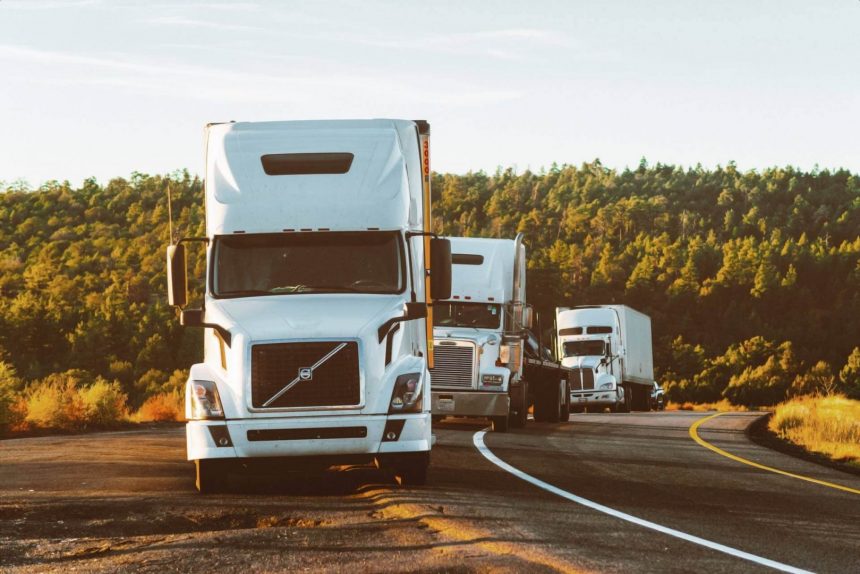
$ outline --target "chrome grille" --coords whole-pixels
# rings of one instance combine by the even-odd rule
[[[434,345],[434,367],[431,371],[431,384],[434,389],[445,387],[456,388],[474,388],[474,364],[475,346],[470,343],[455,343],[451,341],[442,341]]]
[[[356,342],[312,342],[265,344],[253,345],[251,352],[251,372],[252,404],[253,408],[284,408],[357,406],[361,403],[358,361],[358,346]],[[284,387],[290,387],[283,393]]]
[[[573,368],[571,373],[570,384],[570,390],[574,391],[583,390],[590,390],[594,389],[594,371],[591,369],[587,369]]]

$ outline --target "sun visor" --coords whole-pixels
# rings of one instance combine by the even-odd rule
[[[369,228],[392,229],[403,227],[409,213],[409,186],[405,159],[396,126],[382,122],[267,122],[210,125],[207,146],[207,200],[209,208],[208,234],[267,232],[309,229],[352,230]]]

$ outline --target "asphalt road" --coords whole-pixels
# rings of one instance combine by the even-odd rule
[[[475,435],[485,426],[478,421],[438,423],[428,487],[400,488],[391,476],[371,467],[341,467],[321,475],[237,476],[230,494],[201,496],[194,491],[192,466],[184,460],[184,433],[182,427],[161,427],[135,431],[0,441],[0,572],[159,572],[216,571],[220,573],[293,571],[446,572],[775,572],[761,561],[774,560],[778,568],[826,572],[860,572],[860,495],[769,472],[726,458],[693,442],[688,428],[706,413],[575,414],[567,424],[529,424],[525,430],[483,435],[489,456],[559,490],[551,493],[499,466],[475,448]],[[719,448],[755,462],[860,491],[860,477],[781,454],[750,442],[742,431],[758,414],[740,413],[721,415],[702,424],[698,435]],[[655,530],[655,526],[693,537],[693,541]]]

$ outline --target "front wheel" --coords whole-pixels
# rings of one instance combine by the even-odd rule
[[[426,484],[428,468],[430,463],[430,453],[428,452],[410,453],[402,454],[397,457],[392,466],[401,486],[421,486]]]
[[[563,381],[562,386],[561,407],[560,416],[560,420],[564,422],[568,421],[570,416],[571,408],[570,398],[570,394],[568,386],[567,381]]]
[[[620,399],[616,404],[616,412],[627,413],[631,412],[632,408],[632,390],[629,385],[625,385],[619,389],[622,391],[623,395]]]
[[[199,459],[194,461],[196,472],[196,488],[202,494],[211,494],[224,492],[227,488],[225,461],[206,459]]]
[[[508,428],[508,415],[501,416],[491,417],[492,427],[493,432],[507,432]]]
[[[509,425],[514,428],[522,428],[526,425],[527,421],[529,401],[528,400],[528,388],[526,380],[520,382],[520,394],[514,394],[516,397],[516,403],[513,407],[513,411],[509,417]]]

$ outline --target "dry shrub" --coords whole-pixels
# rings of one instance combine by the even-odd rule
[[[40,382],[29,388],[26,396],[27,406],[26,422],[37,427],[71,430],[82,428],[84,425],[86,409],[82,400],[78,393],[77,384],[72,378],[62,380]]]
[[[180,421],[184,421],[184,398],[181,392],[176,390],[168,392],[160,393],[152,396],[147,399],[132,418],[137,422]]]
[[[850,399],[842,395],[824,396],[803,396],[788,401],[777,406],[774,414],[769,423],[769,428],[779,436],[814,452],[822,453],[834,459],[860,464],[860,401]]]
[[[103,426],[107,426],[128,419],[127,404],[127,395],[123,393],[118,382],[109,382],[99,377],[91,386],[78,391],[85,408],[85,418],[87,423]]]
[[[68,430],[79,430],[92,425],[104,427],[114,425],[127,419],[126,395],[121,391],[119,383],[98,378],[89,386],[80,386],[76,375],[68,372],[49,377],[30,386],[24,396],[26,407],[26,423],[30,426]]]

